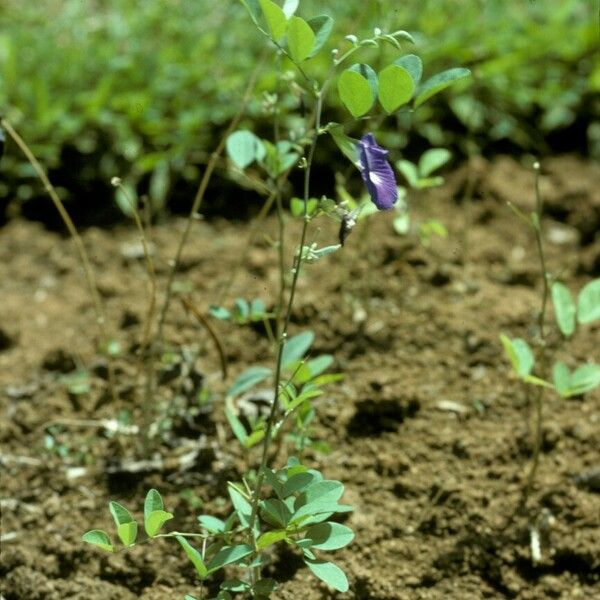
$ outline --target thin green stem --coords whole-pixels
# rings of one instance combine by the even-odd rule
[[[285,218],[282,200],[282,182],[280,177],[276,177],[273,182],[275,189],[276,208],[278,225],[278,239],[277,243],[278,255],[279,283],[277,302],[275,310],[276,318],[276,333],[278,339],[281,334],[281,320],[284,307],[285,290],[286,286],[285,267]],[[280,129],[279,108],[276,104],[274,115],[274,141],[276,148],[280,140]],[[277,62],[277,72],[278,72],[276,93],[279,94],[279,85],[281,81],[281,59],[279,58]]]
[[[543,208],[543,203],[539,188],[539,181],[540,165],[536,161],[534,165],[535,173],[535,184],[536,206],[535,211],[532,216],[532,223],[535,234],[537,248],[543,280],[541,307],[538,317],[538,330],[540,351],[539,355],[540,373],[543,378],[547,370],[546,325],[546,313],[549,290],[548,281],[549,277],[546,267],[545,253],[542,236],[541,223]],[[540,461],[543,433],[543,402],[544,388],[540,386],[536,390],[534,399],[535,407],[535,419],[534,446],[531,466],[528,475],[521,502],[521,506],[525,506],[534,486]]]
[[[262,488],[264,482],[268,456],[272,440],[272,434],[277,415],[279,402],[279,395],[281,387],[282,359],[297,288],[302,262],[302,250],[305,245],[310,218],[308,214],[308,203],[310,191],[310,183],[311,169],[320,129],[325,84],[317,96],[317,102],[315,110],[315,126],[314,131],[306,160],[303,191],[304,207],[305,211],[301,233],[299,246],[294,260],[292,272],[292,279],[286,311],[282,329],[279,336],[274,383],[274,396],[267,422],[263,444],[261,460],[252,496],[252,509],[249,524],[249,536],[253,545],[257,549],[254,530]],[[261,568],[257,568],[254,573],[255,578],[259,577]]]
[[[157,287],[155,270],[148,242],[148,237],[135,203],[121,182],[117,181],[115,185],[121,192],[129,204],[135,224],[139,232],[143,249],[150,286],[149,293],[149,299],[139,352],[136,381],[139,381],[143,366],[146,365],[146,374],[142,397],[142,419],[140,449],[143,455],[147,455],[150,449],[150,430],[154,414],[153,406],[155,371],[155,365],[153,357],[148,351],[151,343],[151,332],[155,314],[156,306]]]
[[[92,299],[96,316],[96,320],[103,346],[107,346],[110,340],[106,323],[106,317],[89,257],[82,240],[70,216],[43,168],[25,141],[6,119],[2,118],[0,124],[8,133],[30,162],[63,221],[77,249],[84,273]],[[116,402],[117,398],[113,363],[109,353],[108,358],[108,384],[112,399]]]

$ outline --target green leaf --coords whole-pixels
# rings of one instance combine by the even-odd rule
[[[279,529],[275,530],[272,530],[265,533],[260,536],[257,541],[257,545],[259,549],[263,549],[280,541],[287,537],[287,531],[284,529]]]
[[[362,63],[356,63],[349,67],[349,70],[357,73],[364,77],[368,82],[372,93],[373,101],[377,98],[378,92],[378,78],[376,73],[368,64]]]
[[[286,504],[281,500],[272,498],[259,503],[264,516],[264,518],[272,524],[281,527],[286,527],[291,517],[291,512]]]
[[[124,545],[127,546],[134,544],[137,536],[138,526],[135,521],[125,523],[121,523],[117,528],[117,533],[119,538]]]
[[[419,83],[421,79],[423,69],[422,60],[417,56],[413,54],[408,54],[394,61],[394,65],[395,64],[407,70],[413,80],[415,88]]]
[[[227,397],[233,397],[253,387],[270,376],[272,374],[272,370],[266,367],[254,366],[256,367],[251,367],[240,374],[229,389],[227,393]]]
[[[259,0],[259,2],[272,38],[274,41],[278,41],[282,38],[286,31],[287,25],[287,20],[286,15],[280,6],[271,0]]]
[[[316,577],[329,585],[336,590],[342,592],[348,591],[349,587],[347,578],[343,570],[333,563],[328,561],[304,558],[304,562],[310,570]]]
[[[322,355],[308,361],[303,365],[300,368],[296,373],[294,377],[294,381],[299,384],[305,383],[324,372],[328,368],[330,367],[334,360],[333,356],[329,355]]]
[[[550,383],[538,377],[532,375],[528,375],[523,377],[523,381],[530,384],[538,386],[547,388],[554,389],[554,386]]]
[[[274,579],[270,578],[262,578],[255,583],[252,587],[252,591],[254,596],[265,597],[269,597],[277,589],[278,585]]]
[[[333,502],[337,502],[343,494],[344,490],[344,486],[341,482],[334,480],[320,480],[322,481],[317,481],[309,486],[298,500],[297,505],[298,506],[318,500],[322,500],[330,503]]]
[[[254,24],[260,29],[260,25],[259,21],[261,14],[261,9],[258,0],[240,0],[247,10]]]
[[[290,200],[290,211],[294,217],[303,217],[305,210],[305,203],[303,199],[297,198],[295,197]],[[307,203],[307,214],[310,216],[314,214],[318,208],[319,202],[316,198],[310,198]]]
[[[287,35],[287,44],[292,60],[299,64],[309,57],[315,45],[316,38],[315,34],[308,23],[300,17],[292,16],[289,21]]]
[[[236,513],[237,514],[241,524],[245,527],[249,527],[252,510],[251,504],[237,487],[234,483],[228,482],[228,491]]]
[[[396,166],[408,183],[411,188],[416,188],[418,185],[419,177],[417,167],[416,165],[409,161],[404,159],[401,159],[396,162]]]
[[[231,408],[227,407],[225,409],[225,415],[233,433],[240,443],[245,446],[248,436],[248,435],[244,426],[235,414]]]
[[[334,22],[330,16],[326,15],[320,15],[309,20],[308,23],[315,35],[315,40],[312,51],[309,56],[311,58],[316,55],[325,44],[331,33]]]
[[[276,472],[271,469],[266,468],[264,471],[265,477],[268,483],[272,487],[276,494],[280,499],[283,499],[283,484],[279,478]]]
[[[334,361],[334,357],[328,354],[324,354],[312,359],[307,362],[307,366],[310,372],[310,377],[313,378],[321,374],[332,365]]]
[[[420,158],[418,169],[420,177],[427,177],[436,170],[448,162],[453,154],[449,150],[442,148],[435,148],[425,151]]]
[[[261,427],[260,429],[256,429],[249,434],[244,443],[245,448],[249,449],[253,447],[257,444],[264,439],[265,434],[265,430]]]
[[[235,593],[239,593],[247,591],[251,588],[250,584],[241,580],[237,579],[223,581],[220,585],[220,589]]]
[[[240,545],[223,547],[209,562],[207,566],[209,573],[211,573],[227,565],[239,562],[248,555],[252,554],[253,550],[252,547],[246,544],[242,544]]]
[[[108,535],[105,531],[101,530],[91,530],[82,535],[82,541],[93,545],[98,547],[103,550],[110,552],[114,552],[115,550]]]
[[[332,137],[334,141],[343,154],[355,165],[358,163],[358,154],[357,147],[358,141],[346,135],[343,130],[342,126],[335,124],[330,124],[327,129],[328,132]]]
[[[266,306],[263,300],[259,298],[251,300],[250,311],[250,316],[252,319],[259,320],[266,316]]]
[[[145,518],[144,526],[146,532],[149,537],[154,537],[160,530],[165,522],[173,518],[173,514],[162,510],[156,510],[151,512],[147,518]]]
[[[109,504],[109,510],[117,527],[117,534],[124,545],[129,546],[134,542],[137,535],[137,524],[127,509],[117,502],[111,501]]]
[[[314,340],[314,332],[310,331],[305,331],[289,339],[284,346],[281,361],[282,368],[287,368],[303,358],[305,354],[311,346]]]
[[[301,492],[309,485],[315,481],[315,478],[313,474],[309,472],[302,472],[293,475],[283,484],[282,495],[286,498],[297,492]]]
[[[415,87],[413,79],[409,72],[403,67],[396,64],[392,64],[385,68],[379,73],[378,80],[378,92],[379,102],[386,112],[391,113],[404,104],[411,100]]]
[[[220,519],[210,515],[201,515],[197,517],[199,522],[209,533],[213,533],[217,534],[225,531],[225,522]]]
[[[306,530],[306,538],[312,540],[311,547],[323,550],[333,550],[342,548],[349,544],[354,539],[355,535],[353,531],[348,527],[334,522],[326,522],[313,525]]]
[[[556,320],[559,328],[562,334],[567,337],[571,336],[574,333],[576,324],[576,307],[571,294],[568,288],[560,282],[555,282],[552,286],[551,291]]]
[[[354,510],[352,506],[319,500],[316,500],[299,508],[292,516],[290,520],[290,524],[295,525],[300,525],[305,526],[327,520],[332,515],[336,513],[348,513]]]
[[[421,85],[416,96],[414,104],[415,108],[419,106],[436,94],[457,82],[471,76],[470,70],[465,68],[453,68],[437,74],[433,76]]]
[[[151,513],[155,511],[164,510],[164,504],[161,496],[159,492],[155,489],[151,489],[147,492],[144,504],[144,519],[147,520]]]
[[[356,118],[366,114],[372,106],[374,101],[374,97],[371,88],[367,79],[353,70],[347,69],[341,75],[338,80],[338,92],[343,103],[352,115]]]
[[[253,132],[246,130],[240,130],[231,134],[228,138],[226,144],[226,148],[228,155],[235,165],[240,169],[244,169],[255,160],[260,160],[264,154],[264,148],[261,140]]]
[[[230,319],[231,315],[230,311],[223,307],[215,306],[209,306],[209,313],[214,317],[220,320],[226,321]]]
[[[578,319],[579,323],[584,324],[600,319],[600,277],[586,284],[579,294],[578,301]]]
[[[199,577],[202,580],[206,578],[208,574],[208,570],[199,551],[194,548],[187,540],[184,536],[177,535],[176,538],[184,550],[187,556],[194,566]]]
[[[553,369],[553,382],[556,389],[559,395],[567,398],[570,385],[571,376],[568,367],[562,362],[559,361],[554,364]]]
[[[506,353],[516,374],[523,378],[531,374],[535,360],[532,352],[526,341],[520,338],[511,339],[501,333],[500,337]]]
[[[286,414],[290,413],[303,403],[312,398],[323,394],[322,390],[310,390],[299,395],[286,405]]]
[[[570,389],[571,395],[579,395],[590,391],[600,385],[600,365],[589,363],[578,368],[571,374]]]
[[[250,313],[250,306],[248,302],[243,298],[236,298],[234,302],[233,315],[237,322],[244,323],[248,320]]]

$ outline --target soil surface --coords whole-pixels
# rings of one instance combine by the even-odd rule
[[[318,415],[313,438],[330,443],[331,454],[308,452],[302,459],[346,485],[345,501],[357,509],[346,520],[357,531],[354,543],[330,556],[348,572],[351,588],[346,595],[337,594],[312,577],[290,551],[275,555],[267,573],[282,581],[276,598],[313,600],[340,597],[367,599],[600,598],[600,394],[563,400],[550,391],[544,394],[543,450],[537,480],[524,510],[517,511],[531,462],[534,415],[523,386],[511,376],[498,334],[535,339],[542,281],[532,233],[507,206],[507,200],[530,212],[534,201],[532,172],[508,157],[490,163],[481,160],[452,172],[443,187],[410,198],[413,222],[439,218],[450,232],[425,249],[414,235],[399,237],[392,229],[392,214],[379,214],[366,225],[360,223],[342,251],[304,269],[290,331],[315,330],[315,352],[332,354],[345,379],[316,401]],[[148,303],[148,280],[135,228],[123,226],[109,231],[90,228],[82,236],[90,252],[109,328],[122,347],[115,361],[116,404],[107,392],[107,364],[101,354],[91,298],[72,242],[36,223],[14,218],[0,230],[0,347],[2,548],[0,570],[2,597],[6,600],[78,600],[181,599],[186,592],[200,597],[193,570],[174,541],[160,540],[109,556],[79,541],[83,532],[94,527],[114,531],[106,503],[113,498],[140,515],[146,489],[157,487],[175,518],[166,528],[193,532],[198,513],[228,514],[226,481],[239,479],[249,461],[256,466],[259,450],[244,454],[224,419],[223,391],[248,365],[273,363],[273,349],[263,329],[210,320],[224,350],[229,374],[223,381],[219,353],[204,327],[174,299],[164,333],[179,363],[161,368],[152,411],[160,417],[160,433],[150,458],[141,461],[139,438],[125,430],[112,432],[105,419],[140,424],[143,415],[136,383],[139,344]],[[276,219],[269,218],[252,244],[248,245],[249,224],[215,221],[195,223],[175,285],[203,312],[218,298],[231,272],[237,274],[223,304],[230,306],[234,297],[261,298],[272,304],[278,280],[276,253],[268,243],[276,234]],[[600,167],[568,155],[545,162],[540,185],[546,208],[543,224],[549,270],[575,291],[600,272]],[[548,310],[548,355],[572,365],[599,358],[598,324],[582,328],[571,342],[563,343]],[[173,220],[153,228],[152,239],[159,289],[163,291],[168,268],[185,221]],[[336,243],[336,224],[319,222],[318,243]],[[531,560],[531,529],[540,532],[541,561]],[[290,222],[291,240],[296,240],[297,222]],[[470,187],[473,201],[463,201]]]

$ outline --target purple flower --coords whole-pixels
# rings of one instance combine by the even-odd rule
[[[359,167],[361,174],[371,198],[373,202],[379,210],[388,210],[392,208],[397,199],[397,187],[395,176],[387,159],[388,151],[378,145],[372,133],[368,133],[361,138],[357,145],[359,158]]]

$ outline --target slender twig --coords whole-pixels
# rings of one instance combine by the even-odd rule
[[[142,421],[140,441],[140,448],[144,456],[148,454],[150,447],[151,427],[154,414],[154,405],[153,401],[155,385],[155,366],[153,358],[148,352],[151,344],[151,333],[156,307],[157,286],[155,270],[148,242],[148,237],[135,203],[119,178],[115,178],[111,181],[115,187],[121,191],[130,208],[133,219],[140,235],[150,285],[148,306],[145,319],[138,357],[138,365],[135,378],[138,383],[144,364],[146,368],[144,387],[142,393]]]
[[[121,192],[128,203],[136,226],[140,235],[149,281],[149,300],[143,330],[140,353],[140,358],[142,362],[150,342],[152,325],[156,306],[156,298],[157,290],[156,275],[148,241],[148,236],[140,215],[133,200],[130,196],[127,190],[123,185],[120,179],[116,178],[113,183]]]
[[[193,303],[190,298],[181,296],[180,299],[182,304],[186,310],[192,313],[203,327],[205,328],[216,347],[219,357],[221,366],[222,378],[226,380],[227,374],[227,360],[224,348],[217,333],[208,320]]]
[[[549,275],[546,269],[545,253],[542,236],[541,221],[543,210],[543,203],[539,188],[540,165],[538,161],[534,164],[535,176],[535,184],[536,206],[531,222],[535,235],[537,249],[543,281],[543,285],[540,311],[538,315],[539,356],[540,372],[543,377],[547,369],[546,332],[545,328],[547,303],[549,294],[549,287],[548,283]],[[538,386],[534,397],[535,415],[535,421],[534,444],[532,462],[528,475],[521,502],[521,507],[525,506],[533,488],[539,465],[543,434],[543,398],[544,390],[543,386]]]
[[[282,328],[279,336],[274,381],[274,396],[269,415],[267,419],[265,434],[262,449],[261,461],[252,495],[252,508],[248,528],[250,538],[256,549],[256,537],[254,533],[254,525],[256,520],[267,463],[273,428],[276,420],[279,402],[279,395],[281,387],[282,362],[283,352],[287,338],[290,321],[302,263],[303,251],[306,240],[308,226],[310,219],[308,212],[308,202],[309,198],[311,169],[320,129],[323,100],[327,82],[317,94],[317,101],[314,113],[314,121],[315,125],[305,165],[303,193],[304,205],[304,216],[300,239],[300,243],[296,254],[292,271],[292,281],[290,285],[289,295]],[[260,577],[260,567],[254,571],[254,578]]]
[[[107,328],[105,311],[101,300],[96,281],[89,257],[82,240],[70,216],[43,168],[25,141],[6,119],[2,117],[0,124],[9,134],[30,162],[63,221],[76,247],[92,299],[96,316],[96,321],[103,346],[107,348],[110,338]],[[112,399],[116,401],[117,397],[113,364],[110,354],[108,352],[108,385]]]

